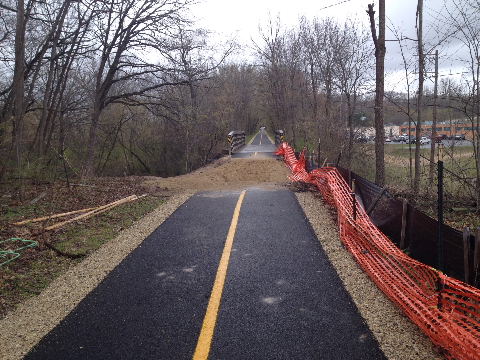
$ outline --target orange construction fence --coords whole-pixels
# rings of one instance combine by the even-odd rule
[[[287,143],[282,143],[277,151],[277,155],[282,155],[286,164],[292,172],[290,180],[310,183],[317,187],[327,202],[337,209],[339,230],[341,240],[362,268],[385,294],[402,309],[405,314],[437,345],[441,347],[447,359],[469,360],[480,359],[480,290],[458,280],[449,277],[439,271],[409,257],[393,244],[370,220],[364,209],[355,201],[350,188],[336,168],[325,167],[308,172],[305,169],[305,155],[303,150],[298,161],[293,150]]]

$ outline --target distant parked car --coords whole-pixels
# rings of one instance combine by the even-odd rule
[[[354,142],[359,143],[367,143],[369,141],[368,137],[360,135],[354,138]]]
[[[398,142],[405,143],[407,143],[408,139],[408,136],[405,134],[403,134],[398,137]]]
[[[459,135],[455,135],[454,137],[454,140],[465,140],[465,135],[463,134]]]
[[[443,139],[444,140],[448,138],[447,135],[443,134],[442,135],[438,135],[433,138],[432,139],[437,143],[441,143]]]
[[[422,145],[428,144],[430,143],[430,139],[424,136],[422,138],[421,136],[420,143]]]

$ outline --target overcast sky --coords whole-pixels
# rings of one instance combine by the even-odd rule
[[[199,26],[211,30],[217,39],[235,38],[242,45],[243,53],[236,55],[241,59],[251,59],[249,47],[252,39],[258,39],[259,31],[259,26],[265,26],[269,18],[275,18],[279,16],[282,24],[286,27],[292,27],[298,24],[298,19],[304,15],[310,19],[328,17],[334,18],[341,23],[348,19],[355,19],[369,29],[369,20],[366,12],[368,0],[352,0],[348,1],[336,0],[313,1],[303,0],[245,0],[237,1],[215,0],[201,0],[192,10]],[[416,39],[415,30],[415,23],[417,0],[387,1],[386,8],[387,26],[395,26],[405,36]],[[445,21],[437,21],[445,13],[444,0],[424,0],[424,36],[427,50],[429,45],[435,43],[435,38],[439,32],[437,26]],[[397,42],[387,42],[386,71],[391,85],[401,80],[403,67]],[[460,65],[455,60],[455,48],[451,45],[440,48],[440,74],[458,73]],[[414,63],[415,42],[408,41],[404,44],[412,49],[407,54]],[[394,39],[393,34],[387,30],[387,39]],[[378,15],[378,2],[374,5]]]

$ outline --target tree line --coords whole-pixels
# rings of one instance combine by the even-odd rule
[[[2,0],[0,7],[0,179],[38,177],[48,174],[58,177],[145,174],[169,176],[185,173],[203,165],[220,154],[225,146],[225,135],[230,130],[253,132],[261,125],[274,129],[285,129],[291,142],[298,147],[306,145],[321,159],[341,159],[343,165],[349,167],[362,149],[355,145],[356,132],[361,126],[374,125],[377,131],[375,149],[376,183],[384,185],[383,117],[398,123],[404,120],[418,127],[426,118],[435,120],[448,112],[470,119],[472,123],[476,170],[476,194],[480,196],[480,146],[478,129],[480,101],[478,86],[480,37],[477,2],[473,0],[452,0],[437,19],[436,39],[423,39],[423,2],[419,0],[417,10],[417,39],[409,39],[391,24],[387,24],[400,47],[405,73],[405,90],[383,92],[382,87],[385,30],[384,9],[376,14],[373,6],[366,7],[363,21],[340,21],[330,18],[301,18],[296,25],[284,27],[277,18],[260,27],[259,37],[253,43],[254,61],[239,63],[234,54],[240,49],[233,43],[219,44],[211,41],[208,31],[196,28],[191,16],[193,0],[54,0],[46,2],[35,0]],[[467,50],[459,61],[470,71],[457,81],[440,77],[437,92],[423,89],[422,81],[432,74],[428,59],[433,50],[447,49],[450,43],[458,43]],[[415,192],[419,191],[420,150],[417,146],[411,161],[410,181]]]

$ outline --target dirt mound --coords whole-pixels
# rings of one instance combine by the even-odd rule
[[[153,192],[158,191],[162,192],[166,191],[189,190],[193,191],[212,190],[240,189],[250,186],[283,186],[287,181],[288,170],[281,161],[274,159],[234,159],[225,157],[205,167],[201,168],[194,172],[182,176],[166,178],[154,177],[146,177],[143,185]]]

